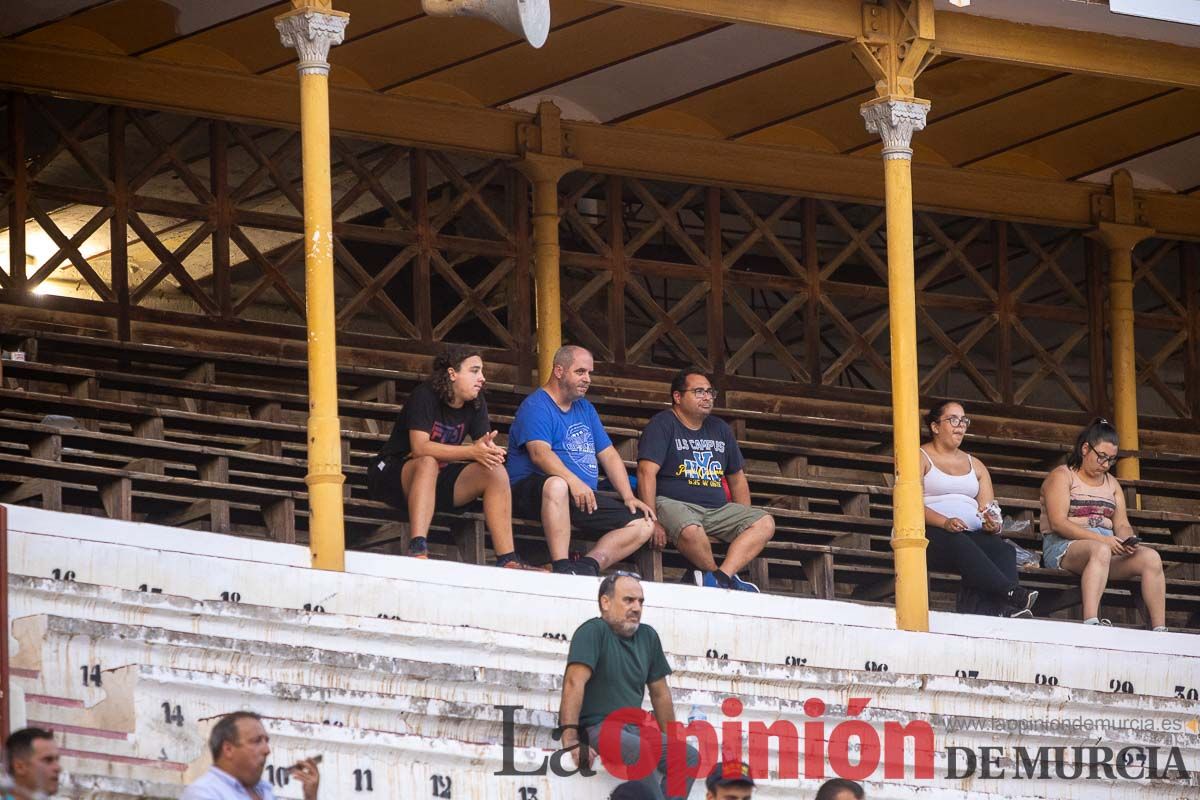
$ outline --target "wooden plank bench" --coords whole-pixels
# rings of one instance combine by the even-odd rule
[[[74,386],[77,397],[81,386],[110,384],[121,389],[138,389],[144,392],[157,391],[183,398],[187,402],[207,401],[240,404],[255,409],[255,416],[266,421],[279,421],[277,414],[283,409],[305,413],[308,399],[303,393],[262,390],[244,386],[229,386],[101,370],[92,371],[27,362],[12,362],[10,372],[17,374],[60,375],[66,385]],[[743,440],[743,449],[760,456],[784,455],[780,468],[791,477],[797,477],[797,460],[824,459],[844,467],[864,467],[890,475],[890,459],[886,455],[854,451],[838,453],[835,449],[796,446],[778,442],[789,435],[785,430],[772,431],[777,441],[769,443]],[[343,400],[340,411],[342,415],[369,421],[377,427],[388,422],[399,411],[400,405],[361,400]],[[1129,483],[1129,492],[1139,491],[1145,496],[1159,495],[1190,500],[1200,499],[1200,486],[1179,481],[1148,480]],[[1010,479],[1035,489],[1043,477],[1042,470],[1012,469],[997,465],[992,468],[998,479]],[[831,425],[841,430],[847,426],[844,422],[813,417],[791,418],[759,412],[748,416],[760,421],[786,419],[790,425],[809,424]],[[201,354],[203,358],[231,357],[235,363],[260,366],[265,363],[279,365],[281,361],[233,354]],[[663,403],[644,400],[621,400],[622,407],[633,406],[647,416],[663,407]],[[139,351],[174,361],[180,360],[180,354],[140,345]],[[879,424],[851,423],[853,430],[882,430]],[[989,441],[994,437],[972,437],[972,446]],[[304,362],[287,362],[288,368],[298,372]],[[603,397],[594,397],[595,402],[603,407],[613,401]],[[524,395],[514,387],[504,387],[517,399]],[[391,375],[397,380],[396,374],[379,369],[372,377]],[[1178,462],[1183,456],[1171,454],[1172,463]],[[109,349],[125,347],[106,342]],[[493,396],[500,387],[491,386],[490,392]],[[635,424],[639,420],[621,419]],[[405,376],[415,381],[419,376]],[[637,424],[631,428],[636,436]]]
[[[39,494],[44,507],[61,511],[61,483],[72,483],[95,487],[107,516],[111,518],[130,521],[134,520],[133,491],[135,486],[170,498],[181,498],[182,511],[196,501],[214,500],[254,504],[262,509],[264,525],[276,541],[295,542],[295,492],[209,481],[17,455],[0,451],[0,474],[19,479],[20,485],[0,496],[0,501],[17,503]]]
[[[865,436],[841,441],[842,451],[830,445],[840,426],[836,420],[749,413],[741,416],[765,427],[799,420],[820,429],[823,438],[793,431],[770,431],[780,442],[744,442],[743,447],[779,469],[780,475],[748,469],[757,500],[812,499],[814,511],[793,514],[787,509],[774,509],[780,532],[771,547],[795,557],[817,554],[834,558],[836,549],[809,552],[803,548],[825,547],[822,541],[861,541],[860,537],[889,527],[891,460]],[[279,444],[279,452],[302,452],[307,433],[301,424],[246,419],[139,403],[113,403],[94,399],[89,381],[113,380],[113,388],[126,394],[165,395],[191,402],[225,403],[229,399],[278,402],[280,408],[303,413],[307,400],[302,393],[278,390],[242,391],[235,386],[154,376],[144,378],[117,370],[86,370],[74,366],[42,370],[41,376],[59,374],[71,397],[58,396],[61,410],[94,425],[128,425],[142,437],[153,436],[158,425],[168,437],[194,437],[197,442],[268,435],[266,440]],[[347,484],[356,489],[364,485],[365,471],[353,461],[371,459],[384,437],[377,433],[348,431]],[[291,470],[272,470],[274,456],[256,464],[232,465],[230,474],[269,489],[299,484],[299,475]],[[1184,514],[1130,510],[1137,526],[1159,525],[1165,533],[1150,533],[1161,540],[1197,523],[1197,517]],[[880,477],[880,485],[794,470],[797,456],[837,464]],[[606,421],[614,428],[626,459],[635,456],[637,425],[620,426],[612,423],[636,423],[638,418],[606,414]],[[400,407],[395,403],[349,401],[366,418],[385,425]],[[1042,472],[997,464],[992,471],[1025,489],[1040,483]],[[612,408],[638,412],[644,418],[666,406],[662,401],[630,396],[611,403]],[[0,402],[17,406],[32,414],[45,410],[45,393],[26,393],[22,401],[0,393]],[[1196,489],[1180,482],[1144,480],[1135,489],[1170,491],[1188,499]],[[1182,564],[1196,564],[1194,548],[1183,543],[1163,545],[1163,555]],[[891,559],[890,551],[868,556],[843,547],[849,570],[866,565],[863,559]],[[1026,498],[1003,498],[1007,507],[1032,517],[1037,503]],[[888,425],[857,424],[845,426],[861,434],[887,432]],[[151,459],[160,445],[147,444],[141,458]],[[787,441],[820,440],[824,446],[792,444]],[[233,360],[240,364],[261,365],[263,359]],[[296,373],[301,362],[289,362],[283,370]],[[386,379],[395,373],[380,370],[372,379]],[[1030,443],[1030,452],[1047,449],[1044,443]],[[510,418],[498,414],[499,426],[507,427]],[[889,442],[891,434],[874,437],[881,445]],[[599,404],[607,402],[601,397],[592,398]],[[513,398],[524,396],[514,389]]]

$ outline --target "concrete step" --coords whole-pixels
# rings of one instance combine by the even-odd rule
[[[20,619],[15,630],[20,647],[14,665],[24,686],[29,717],[64,730],[63,745],[78,759],[105,762],[108,773],[146,780],[167,771],[186,776],[203,764],[204,728],[184,730],[164,718],[173,700],[184,719],[210,719],[233,707],[254,707],[275,721],[302,724],[343,735],[372,735],[387,744],[407,749],[407,739],[474,744],[478,751],[473,758],[497,771],[502,761],[499,703],[521,705],[532,713],[519,715],[513,743],[526,751],[517,766],[528,770],[550,754],[558,687],[556,673],[514,675],[500,670],[479,671],[476,683],[465,682],[467,671],[438,664],[252,642],[47,616]],[[680,658],[674,680],[677,709],[700,707],[715,726],[726,722],[718,708],[727,695],[741,697],[747,708],[735,717],[744,725],[788,721],[799,731],[808,720],[802,705],[813,696],[830,705],[823,719],[829,731],[848,718],[842,707],[855,695],[873,698],[869,708],[856,717],[883,731],[888,722],[904,725],[923,718],[955,732],[944,735],[939,745],[977,749],[982,746],[1071,747],[1079,741],[1076,731],[1009,732],[985,723],[1010,708],[1035,716],[1073,708],[1079,714],[1101,714],[1119,729],[1105,732],[1108,745],[1172,746],[1177,736],[1163,732],[1143,732],[1131,726],[1150,712],[1135,696],[1116,704],[1110,696],[1043,686],[1039,703],[1020,686],[1007,687],[984,681],[868,673],[863,681],[817,668],[759,667],[710,659]],[[101,686],[77,687],[76,666],[101,663]],[[256,678],[209,674],[214,664],[227,664],[230,652],[237,652],[235,668]],[[1157,716],[1182,718],[1189,713],[1183,701],[1160,701]],[[113,669],[102,665],[153,659],[175,668],[127,666]],[[48,658],[35,663],[30,657],[40,632]],[[279,675],[305,676],[306,686],[268,679]],[[364,692],[359,685],[385,683],[385,692]],[[341,716],[343,727],[322,725]],[[945,760],[938,758],[934,768],[944,772]],[[1189,758],[1200,754],[1194,747],[1184,751]],[[928,714],[932,702],[943,712]],[[512,687],[536,687],[519,693]]]
[[[73,783],[101,797],[169,796],[207,766],[203,740],[216,715],[243,706],[264,712],[280,766],[320,749],[329,778],[322,800],[363,797],[364,770],[371,769],[374,793],[421,798],[451,782],[453,797],[602,799],[615,783],[611,778],[496,777],[503,762],[501,705],[517,705],[514,765],[527,770],[550,754],[568,637],[579,623],[596,614],[595,580],[349,553],[346,574],[310,570],[306,548],[90,518],[84,533],[70,526],[76,516],[15,513],[9,552],[12,576],[14,711],[57,728]],[[645,621],[658,629],[675,672],[670,680],[678,718],[695,706],[713,726],[811,722],[804,702],[822,700],[825,740],[852,716],[878,731],[923,720],[935,729],[935,780],[912,780],[913,753],[905,753],[908,779],[884,780],[877,770],[867,789],[876,798],[1056,797],[1125,799],[1193,797],[1200,793],[1200,738],[1187,727],[1197,712],[1189,690],[1200,687],[1200,646],[1196,637],[1093,629],[1061,622],[1028,622],[933,614],[930,634],[897,631],[892,609],[647,583]],[[997,746],[1009,760],[1017,747],[1071,747],[1101,742],[1105,746],[1176,747],[1193,773],[1188,780],[1095,781],[946,778],[946,748]],[[757,796],[771,799],[811,794],[820,781],[775,775]],[[1026,724],[1077,719],[1105,723],[1104,730]],[[733,695],[745,704],[741,713],[726,718],[721,702]],[[854,697],[870,698],[862,713],[851,715],[846,706]],[[238,591],[241,602],[216,599],[225,591]],[[280,795],[300,797],[298,786],[285,786]],[[183,725],[166,718],[178,706]]]
[[[199,603],[181,598],[73,584],[66,586],[39,579],[14,579],[13,614],[36,610],[77,618],[86,612],[95,622],[133,619],[162,628],[150,635],[156,642],[172,637],[170,632],[203,634],[225,640],[215,646],[228,648],[230,641],[245,639],[256,645],[300,641],[341,654],[403,659],[410,670],[423,663],[438,668],[470,660],[476,668],[488,669],[491,674],[538,673],[531,686],[558,688],[568,643],[542,637],[502,634],[477,628],[310,614],[221,603]],[[731,694],[753,684],[756,696],[802,701],[833,686],[855,684],[896,697],[905,693],[919,696],[896,707],[915,711],[924,707],[919,695],[933,685],[948,694],[976,695],[985,684],[990,694],[1050,708],[1068,705],[1084,710],[1137,714],[1146,710],[1186,721],[1193,707],[1186,699],[1153,697],[1140,694],[991,680],[984,676],[946,676],[906,675],[888,670],[832,670],[803,663],[773,665],[719,658],[697,657],[671,653],[677,688]],[[283,649],[269,651],[277,659]],[[711,701],[713,711],[722,698]]]
[[[656,627],[669,653],[699,656],[712,652],[740,661],[765,664],[803,663],[837,670],[886,670],[911,674],[955,676],[959,671],[993,680],[1039,685],[1047,682],[1100,692],[1132,687],[1134,693],[1168,698],[1200,687],[1200,636],[1100,629],[1062,621],[1004,619],[932,613],[930,634],[897,631],[892,609],[811,599],[738,593],[680,585],[646,584],[646,622]],[[145,586],[196,600],[213,601],[232,591],[242,606],[261,606],[283,617],[309,603],[339,617],[343,635],[373,629],[364,622],[385,613],[404,622],[464,626],[524,636],[568,637],[579,623],[596,614],[594,578],[505,571],[468,565],[356,553],[347,554],[347,574],[308,569],[306,548],[152,526],[131,525],[137,534],[154,533],[144,546],[16,532],[10,548],[14,573],[45,578],[73,573],[75,582],[134,589]],[[745,619],[754,619],[784,635],[744,636],[740,634]],[[218,550],[227,544],[233,559],[171,548]],[[276,555],[282,564],[262,560]]]
[[[357,731],[482,742],[501,740],[501,713],[486,701],[495,688],[483,685],[469,695],[447,699],[438,696],[446,688],[433,680],[414,682],[412,689],[427,684],[427,694],[375,692],[347,686],[290,684],[263,678],[132,664],[103,674],[105,699],[91,706],[65,702],[63,698],[41,695],[25,701],[29,723],[70,731],[102,741],[95,745],[102,750],[136,757],[161,758],[164,748],[172,761],[188,761],[203,751],[208,721],[237,708],[248,707],[269,718]],[[556,725],[557,710],[549,707],[546,693],[529,693],[526,699],[515,689],[505,700],[527,699],[513,715],[515,742],[521,746],[549,745],[548,731]],[[355,675],[345,672],[331,676],[352,686]]]

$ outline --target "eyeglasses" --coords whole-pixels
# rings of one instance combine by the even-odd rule
[[[953,427],[960,427],[969,428],[971,424],[971,419],[965,416],[947,416],[938,421],[948,422]]]
[[[1098,464],[1103,467],[1106,467],[1116,463],[1120,457],[1118,453],[1111,456],[1105,455],[1094,449],[1089,447],[1091,451],[1096,457]]]
[[[629,577],[641,581],[642,579],[641,575],[637,572],[621,570],[615,570],[609,573],[609,576],[614,578],[621,577]]]
[[[717,390],[714,388],[698,387],[686,390],[698,398],[707,397],[715,398],[717,394]]]

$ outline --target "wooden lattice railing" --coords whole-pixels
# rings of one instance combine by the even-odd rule
[[[135,340],[137,323],[162,323],[225,331],[253,341],[304,340],[303,227],[299,137],[294,131],[12,93],[3,97],[0,199],[7,213],[7,264],[0,272],[0,300],[11,318],[33,308],[113,319],[116,337]],[[585,172],[565,176],[560,189],[565,338],[593,348],[608,375],[659,380],[682,364],[699,364],[724,388],[879,404],[888,403],[890,352],[884,212],[877,206],[837,200],[837,186],[820,198]],[[358,348],[429,354],[448,341],[478,344],[525,382],[532,377],[534,346],[528,184],[505,162],[386,143],[334,138],[332,155],[338,343]],[[919,209],[915,223],[922,395],[954,396],[990,413],[1025,418],[1030,410],[1071,423],[1108,409],[1104,253],[1082,230]],[[1200,429],[1200,318],[1197,244],[1152,238],[1135,251],[1135,301],[1140,402],[1144,425],[1184,431]]]

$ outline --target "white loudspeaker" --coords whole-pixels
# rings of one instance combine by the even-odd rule
[[[471,16],[486,19],[524,38],[535,48],[540,48],[546,41],[550,24],[550,0],[422,0],[423,11],[432,16]]]

